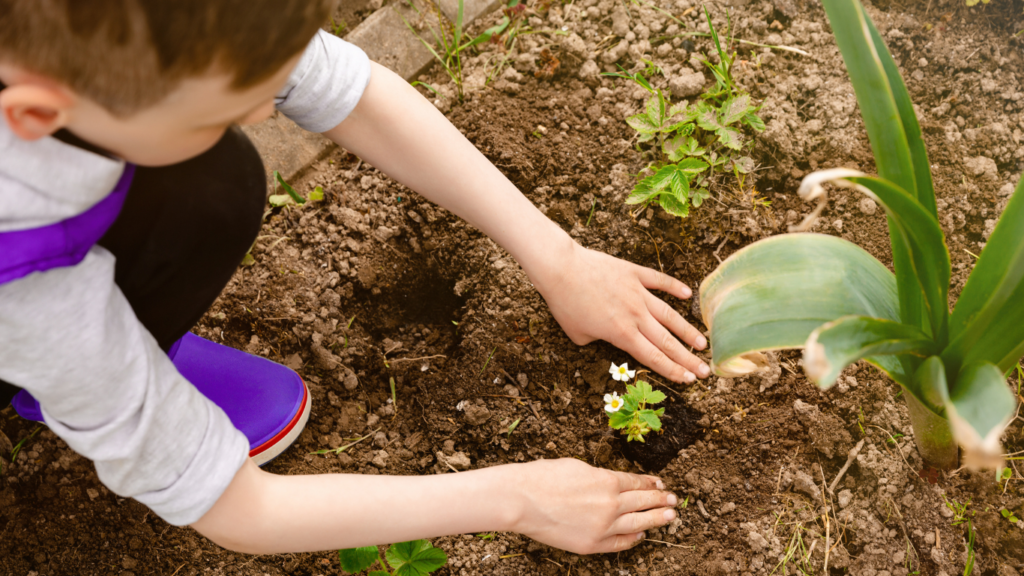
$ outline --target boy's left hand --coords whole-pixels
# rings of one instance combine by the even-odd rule
[[[573,342],[582,345],[602,339],[625,351],[660,374],[674,381],[692,382],[697,377],[704,378],[710,374],[709,366],[679,343],[676,336],[700,351],[707,346],[706,338],[667,303],[649,292],[656,289],[682,299],[691,298],[692,290],[681,282],[667,275],[573,244],[572,256],[563,261],[558,279],[538,286],[548,303],[553,315]]]

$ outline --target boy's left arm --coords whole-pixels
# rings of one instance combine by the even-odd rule
[[[603,338],[673,381],[690,381],[711,374],[707,365],[689,351],[675,337],[700,350],[707,347],[704,336],[650,290],[661,290],[679,298],[690,298],[691,289],[667,275],[580,246],[559,227],[548,219],[422,95],[393,72],[374,62],[368,86],[350,116],[324,135],[406,186],[465,219],[506,249],[520,264],[549,305],[553,315],[573,342],[581,345]]]

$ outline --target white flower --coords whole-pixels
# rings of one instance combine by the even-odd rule
[[[612,363],[609,371],[615,381],[629,382],[628,381],[635,376],[635,370],[628,370],[628,364],[624,362],[621,366],[617,366],[613,363]]]
[[[617,392],[613,392],[612,394],[607,394],[604,396],[605,406],[605,410],[610,413],[617,412],[624,404],[624,399],[618,396]]]

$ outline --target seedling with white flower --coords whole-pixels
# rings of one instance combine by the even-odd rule
[[[664,413],[664,407],[653,411],[648,406],[662,402],[666,397],[664,393],[653,390],[649,383],[639,380],[635,385],[627,385],[625,395],[620,397],[617,392],[604,395],[605,410],[609,417],[609,425],[615,430],[623,430],[627,437],[627,441],[635,441],[644,442],[644,436],[652,431],[660,431],[662,426],[660,418]],[[635,371],[629,371],[624,363],[620,368],[612,364],[612,375],[617,380],[625,381],[635,375]],[[616,376],[621,368],[624,374],[621,378]]]

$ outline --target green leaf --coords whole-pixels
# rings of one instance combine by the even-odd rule
[[[275,179],[295,202],[300,205],[305,203],[306,199],[299,195],[292,186],[285,181],[278,171],[272,172]]]
[[[385,554],[387,561],[394,572],[394,576],[424,576],[444,566],[447,561],[447,556],[443,550],[434,547],[426,540],[418,540],[391,545]]]
[[[754,160],[748,156],[745,156],[733,159],[733,165],[738,172],[742,174],[749,174],[754,170],[755,164]]]
[[[675,166],[678,171],[693,175],[699,174],[707,169],[709,165],[705,162],[696,158],[686,158],[677,163]]]
[[[357,573],[367,569],[377,561],[378,557],[378,550],[376,546],[368,546],[359,548],[338,550],[339,559],[342,570],[352,573]]]
[[[743,118],[756,107],[750,105],[750,97],[746,94],[735,94],[726,100],[722,105],[720,111],[720,123],[727,126],[743,119]]]
[[[626,204],[640,204],[651,200],[658,195],[664,192],[671,182],[671,180],[675,173],[675,168],[672,164],[661,168],[654,174],[640,181],[626,200]]]
[[[697,115],[695,119],[698,125],[705,130],[715,132],[724,126],[719,122],[717,110],[703,102],[698,105],[697,111]]]
[[[719,138],[720,143],[731,149],[739,150],[743,147],[742,134],[737,130],[733,128],[724,126],[719,128],[715,131]]]
[[[663,93],[657,89],[654,94],[647,99],[646,106],[646,113],[652,124],[661,129],[666,119],[666,105]]]
[[[823,3],[851,80],[872,148],[879,175],[917,198],[918,190],[913,161],[904,127],[888,76],[879,54],[885,47],[876,45],[870,31],[871,26],[862,6],[855,0],[833,0]],[[911,274],[909,256],[898,238],[899,233],[890,217],[889,224],[895,270],[899,283],[901,317],[904,323],[925,328],[924,300],[921,293],[908,281]]]
[[[649,426],[652,430],[657,431],[661,430],[662,424],[657,411],[646,409],[639,412],[640,419]],[[660,409],[660,413],[664,413],[664,409]]]
[[[710,192],[705,188],[699,188],[699,189],[692,191],[690,200],[692,204],[695,208],[701,206],[704,200],[710,196]]]
[[[642,113],[626,118],[627,125],[628,125],[640,134],[652,134],[657,132],[661,125],[656,125],[646,113]]]
[[[747,113],[743,119],[743,123],[747,125],[754,130],[759,133],[765,131],[765,125],[762,119],[758,115],[751,113]]]
[[[831,387],[845,367],[861,359],[884,355],[912,354],[917,356],[926,357],[937,353],[937,345],[925,334],[915,327],[891,321],[861,316],[846,316],[825,324],[812,332],[805,345],[803,358],[805,371],[810,379],[823,389]]]
[[[948,342],[948,325],[949,319],[948,294],[951,272],[950,260],[943,233],[936,219],[912,196],[889,181],[880,178],[864,176],[845,178],[850,181],[865,187],[873,198],[885,207],[896,233],[892,238],[893,246],[901,245],[908,257],[912,279],[919,293],[924,295],[925,309],[933,337],[942,347]],[[897,277],[897,283],[905,280],[901,277]]]
[[[1022,178],[983,250],[961,294],[950,319],[950,343],[942,355],[951,373],[956,373],[962,365],[974,362],[991,362],[1005,372],[1014,366],[1024,354],[1024,260],[1024,178]]]
[[[866,316],[895,321],[899,320],[895,277],[876,259],[854,244],[839,238],[816,234],[786,234],[759,241],[733,254],[702,282],[699,293],[703,320],[710,329],[713,356],[712,369],[720,376],[733,377],[749,373],[760,368],[765,360],[760,351],[802,348],[811,333],[823,324],[848,315]]]
[[[630,422],[634,412],[626,412],[624,408],[619,409],[621,410],[609,414],[609,426],[614,429],[621,429],[627,426]]]
[[[687,202],[680,200],[675,195],[664,194],[659,199],[659,205],[668,213],[678,217],[684,218],[688,216],[689,206]]]
[[[461,47],[460,51],[476,45],[490,41],[492,37],[501,35],[508,27],[511,21],[508,16],[504,16],[498,24],[489,28],[466,44]]]
[[[251,253],[252,252],[247,252],[239,265],[243,267],[247,267],[251,266],[255,264],[255,260]]]
[[[312,192],[310,192],[308,199],[313,202],[318,202],[323,200],[324,194],[323,188],[320,186],[316,186]]]
[[[1016,408],[1016,401],[998,367],[990,363],[973,363],[964,368],[950,390],[946,410],[955,437],[964,450],[964,459],[967,464],[990,464],[996,460],[1001,461],[1002,450],[1000,444],[1000,439],[1006,426],[1013,418]]]
[[[934,355],[922,363],[913,377],[917,390],[905,395],[916,442],[922,457],[928,465],[941,469],[949,470],[956,468],[959,456],[949,421],[946,417],[946,406],[948,402],[948,386],[945,369],[940,358]]]
[[[392,576],[387,571],[381,570],[375,570],[367,573],[367,576]]]
[[[689,177],[685,172],[676,170],[670,182],[669,189],[673,198],[679,202],[685,204],[689,194]]]
[[[677,134],[665,140],[662,145],[662,150],[670,162],[677,162],[686,156],[686,140],[691,137],[681,133]]]

